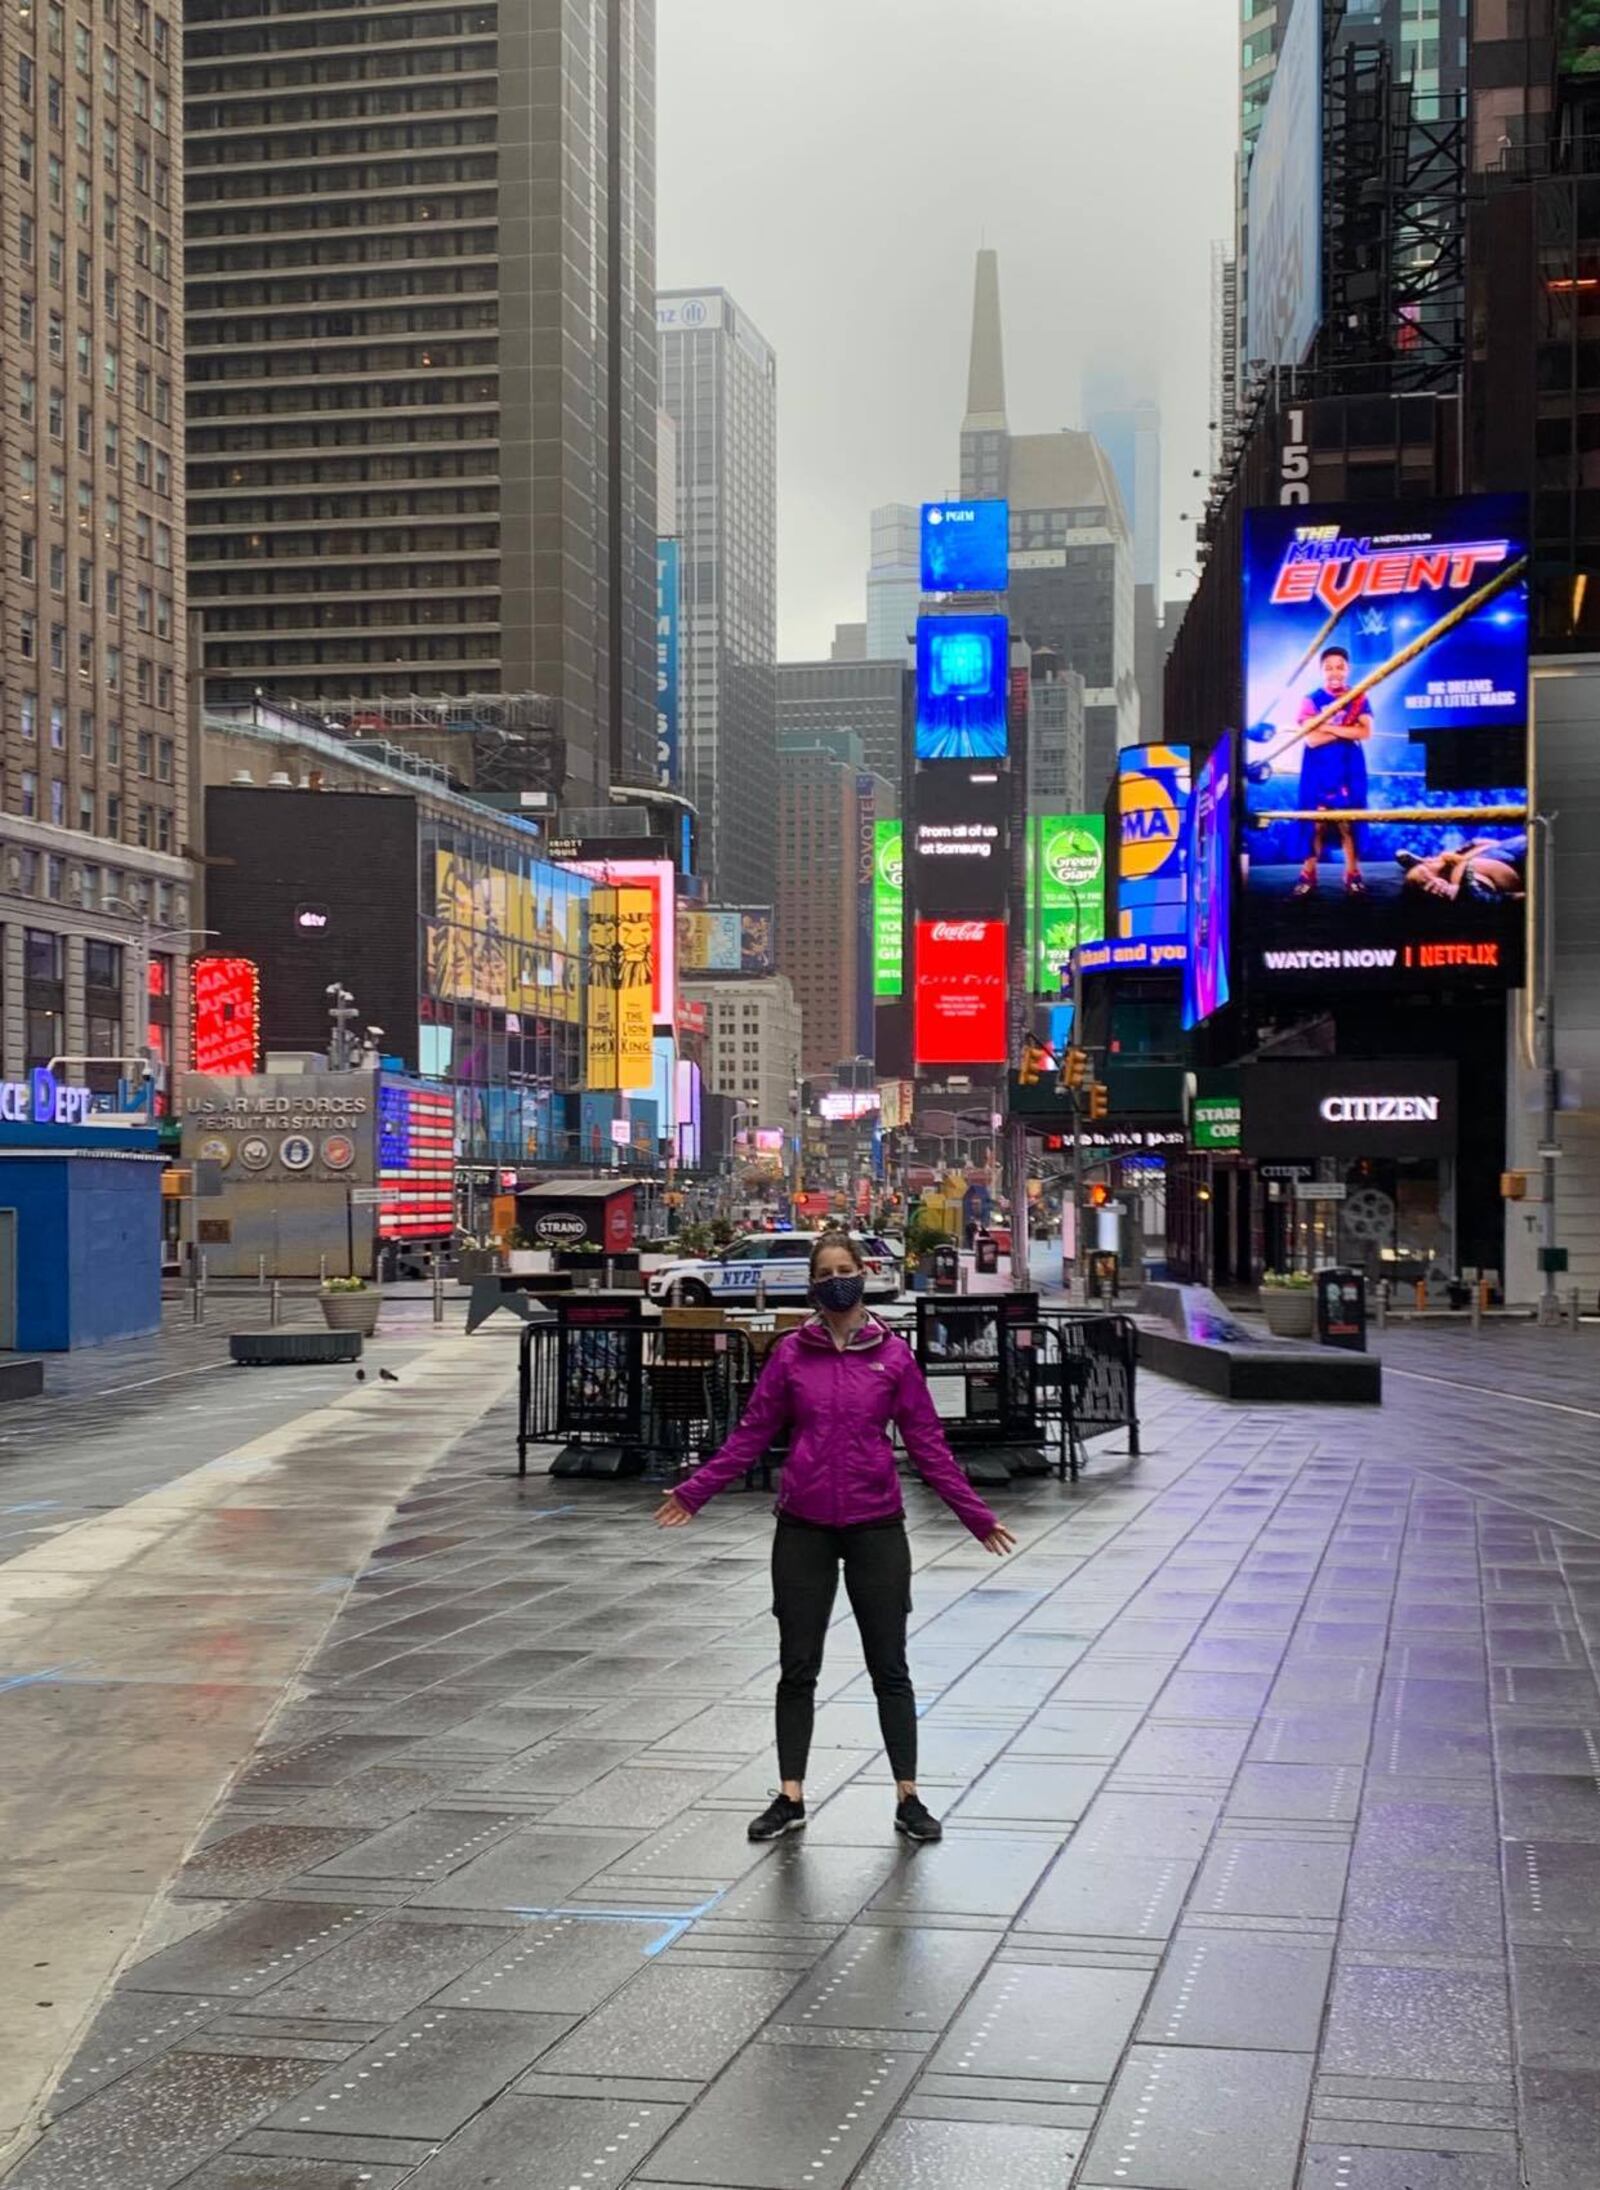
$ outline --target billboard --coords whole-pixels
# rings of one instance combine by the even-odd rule
[[[954,766],[919,774],[912,788],[913,811],[907,826],[910,834],[913,902],[919,917],[942,915],[1003,917],[1007,908],[1010,873],[1008,853],[1009,785],[992,771],[986,778]]]
[[[1565,74],[1600,74],[1600,0],[1560,0],[1557,52],[1558,68]]]
[[[1426,1159],[1454,1155],[1457,1140],[1459,1073],[1455,1060],[1355,1062],[1322,1058],[1312,1060],[1256,1063],[1240,1067],[1243,1150],[1256,1159],[1289,1162],[1328,1157],[1347,1159],[1349,1165],[1381,1159]]]
[[[1270,985],[1338,976],[1369,986],[1423,986],[1462,975],[1499,987],[1520,978],[1528,848],[1527,723],[1529,619],[1526,507],[1518,496],[1388,505],[1250,511],[1245,544],[1246,741],[1242,752],[1250,970]]]
[[[866,772],[856,777],[856,977],[855,988],[856,1003],[855,1054],[873,1057],[876,1047],[876,1013],[874,983],[875,920],[875,865],[878,779]]]
[[[609,887],[646,890],[652,899],[653,1023],[670,1030],[675,1024],[675,1004],[677,984],[676,871],[671,861],[619,859],[562,862],[572,871]]]
[[[661,788],[676,789],[680,779],[680,626],[681,604],[680,577],[680,543],[675,539],[657,540],[656,663],[656,783]]]
[[[1188,747],[1145,746],[1125,748],[1119,758],[1118,803],[1120,838],[1118,850],[1117,938],[1149,942],[1186,940],[1187,927],[1188,815],[1191,783]]]
[[[1189,824],[1189,948],[1184,972],[1182,1022],[1186,1030],[1198,1025],[1228,1004],[1231,993],[1230,973],[1234,870],[1233,836],[1235,759],[1233,737],[1225,736],[1201,764],[1194,781]]]
[[[1005,1063],[1007,1056],[1006,968],[1007,964],[1007,924],[1001,920],[918,920],[916,928],[915,1051],[918,1066],[961,1066]]]
[[[726,907],[692,908],[684,906],[678,913],[678,972],[685,977],[712,973],[755,978],[773,972],[773,911],[771,907]]]
[[[1248,271],[1246,360],[1273,366],[1302,364],[1317,335],[1322,315],[1321,261],[1323,166],[1323,0],[1298,0],[1284,32],[1269,100],[1251,160],[1247,187]]]
[[[1009,582],[1009,505],[1004,499],[924,504],[921,513],[921,580],[923,592],[933,594],[1004,593]]]
[[[191,966],[193,1067],[197,1073],[212,1075],[250,1075],[256,1071],[261,1038],[261,992],[257,965],[246,957],[207,954],[194,959]]]
[[[1034,989],[1039,995],[1059,996],[1070,979],[1072,953],[1082,941],[1103,937],[1105,924],[1106,837],[1104,816],[1099,814],[1034,815],[1029,822],[1028,865],[1028,907],[1034,947]]]
[[[874,823],[873,935],[873,992],[876,999],[897,998],[902,994],[904,981],[904,823],[899,819],[879,818]]]
[[[647,890],[596,888],[589,904],[589,995],[586,1080],[588,1088],[600,1092],[651,1088],[654,1080],[652,1012],[654,904]]]
[[[963,615],[919,618],[917,629],[917,704],[916,752],[918,761],[1003,760],[1008,751],[1009,626],[1006,617]]]

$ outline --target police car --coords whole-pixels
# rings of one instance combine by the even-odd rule
[[[810,1256],[817,1240],[813,1233],[745,1234],[716,1256],[674,1263],[651,1276],[648,1293],[655,1303],[691,1306],[755,1304],[762,1297],[769,1305],[804,1303],[808,1297]],[[903,1280],[902,1266],[881,1236],[852,1233],[851,1238],[863,1257],[867,1278],[866,1298],[870,1301],[892,1301],[900,1296]]]

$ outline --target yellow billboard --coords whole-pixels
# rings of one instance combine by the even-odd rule
[[[649,891],[598,887],[591,896],[589,911],[589,959],[587,1085],[592,1091],[648,1089],[654,1085],[653,1034],[653,951],[654,905]]]

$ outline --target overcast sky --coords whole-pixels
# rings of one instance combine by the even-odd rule
[[[1195,469],[1207,463],[1211,241],[1230,233],[1238,0],[659,0],[660,283],[726,287],[777,349],[780,381],[780,658],[825,656],[835,622],[863,619],[870,509],[884,501],[917,501],[957,486],[975,251],[985,241],[1000,251],[1012,431],[1080,426],[1083,371],[1119,370],[1161,401],[1165,435],[1164,549],[1167,591],[1187,591]]]

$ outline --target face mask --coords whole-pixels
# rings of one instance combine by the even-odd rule
[[[815,1304],[822,1310],[839,1314],[847,1313],[859,1305],[864,1297],[865,1277],[860,1272],[846,1275],[836,1275],[814,1281],[811,1287],[811,1295]]]

